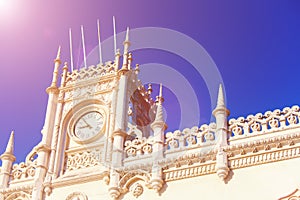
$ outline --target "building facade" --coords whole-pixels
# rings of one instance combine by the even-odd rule
[[[213,111],[215,122],[197,127],[193,127],[166,133],[167,126],[163,116],[163,106],[164,100],[161,86],[156,99],[151,99],[152,88],[150,84],[146,89],[138,78],[139,66],[132,67],[132,56],[129,52],[129,34],[127,29],[123,53],[116,51],[115,60],[78,70],[69,71],[66,63],[61,67],[60,48],[54,61],[53,80],[47,89],[48,101],[41,141],[27,156],[24,162],[14,164],[14,133],[12,132],[5,151],[1,156],[2,163],[0,175],[0,200],[50,200],[147,199],[269,199],[300,200],[300,120],[300,110],[298,106],[232,119],[228,119],[229,112],[225,105],[222,86],[220,85],[216,107]],[[62,76],[59,84],[59,68],[62,67]]]

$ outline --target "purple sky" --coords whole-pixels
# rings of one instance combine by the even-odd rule
[[[15,130],[15,151],[18,162],[22,161],[33,146],[37,144],[41,138],[40,130],[43,126],[47,101],[47,95],[45,91],[51,81],[53,66],[53,60],[56,55],[58,45],[62,45],[62,61],[69,61],[68,28],[73,28],[74,52],[78,50],[80,25],[84,25],[87,49],[89,53],[97,44],[96,20],[100,18],[102,41],[112,36],[112,16],[116,16],[117,24],[117,32],[123,32],[128,25],[131,29],[146,27],[162,27],[180,32],[193,39],[203,46],[216,64],[223,79],[226,90],[228,108],[231,112],[231,117],[246,116],[250,114],[298,104],[300,97],[300,84],[298,83],[300,70],[300,4],[299,0],[275,1],[222,1],[192,1],[179,3],[171,0],[163,1],[112,1],[76,1],[0,0],[0,83],[1,87],[0,110],[1,117],[0,126],[0,151],[3,152],[11,130]],[[134,63],[160,63],[174,68],[188,80],[196,94],[201,112],[200,123],[208,123],[211,119],[211,104],[208,90],[203,79],[187,61],[172,53],[159,50],[144,49],[133,51]],[[175,130],[179,125],[180,108],[176,94],[172,93],[170,89],[165,88],[166,101],[165,106],[168,111],[168,123],[171,130]],[[77,63],[78,56],[76,52],[73,60]],[[102,51],[113,51],[113,47]],[[178,44],[183,41],[173,41]]]

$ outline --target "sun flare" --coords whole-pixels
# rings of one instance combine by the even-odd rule
[[[0,0],[0,16],[6,15],[12,12],[13,10],[12,11],[13,6],[13,2],[15,1],[11,0]]]

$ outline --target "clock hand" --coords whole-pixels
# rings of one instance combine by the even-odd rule
[[[87,126],[88,127],[91,129],[93,127],[88,123],[87,122],[83,117],[82,119],[85,123]]]
[[[79,129],[88,128],[86,127],[91,128],[89,127],[91,126],[88,125],[84,126],[78,127]]]

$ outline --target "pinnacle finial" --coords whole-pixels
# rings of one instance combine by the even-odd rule
[[[152,88],[152,84],[150,82],[148,85],[148,89],[147,90],[149,95],[151,95],[152,91],[153,91]]]
[[[8,140],[7,146],[5,152],[5,153],[13,155],[14,151],[14,131],[12,131],[10,135],[9,142]]]
[[[61,46],[59,44],[57,55],[55,61],[60,60],[61,52]]]
[[[216,108],[214,109],[212,113],[214,114],[212,115],[216,116],[219,111],[221,111],[222,114],[225,111],[227,117],[230,113],[229,111],[226,107],[225,104],[224,93],[222,85],[220,83],[219,88],[217,102]]]
[[[126,34],[125,41],[129,41],[129,27],[127,27]]]
[[[130,45],[129,36],[129,27],[127,27],[126,32],[125,41],[123,42],[124,48],[124,54],[127,54],[128,53],[128,49]]]
[[[159,96],[160,97],[162,97],[162,83],[160,83]]]
[[[218,96],[217,103],[217,107],[221,107],[225,106],[224,97],[222,84],[220,84],[219,87]]]
[[[130,55],[128,53],[129,48],[130,44],[129,37],[129,28],[128,26],[126,32],[125,41],[123,43],[124,48],[123,55],[123,64],[121,69],[122,71],[126,71],[130,68],[129,64],[131,64]]]
[[[164,101],[164,99],[162,95],[162,85],[160,82],[159,94],[160,95],[156,97],[156,101],[158,104],[162,104]]]
[[[164,122],[163,109],[161,101],[157,106],[156,114],[155,117],[155,121]]]

